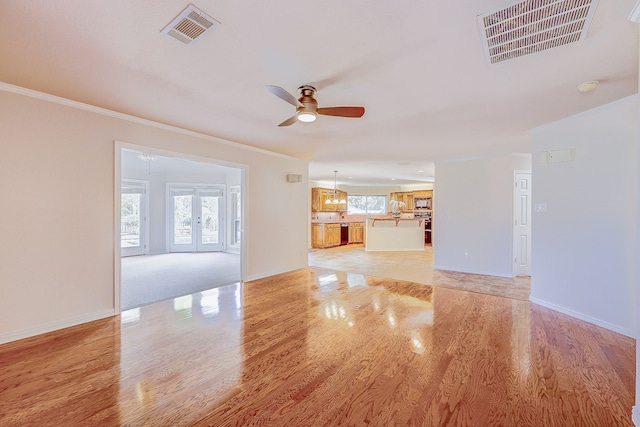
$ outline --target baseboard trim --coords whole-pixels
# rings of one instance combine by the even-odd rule
[[[0,334],[0,344],[4,344],[10,342],[31,337],[42,334],[93,321],[113,316],[116,314],[114,309],[109,309],[74,317],[54,322],[10,333]]]
[[[487,271],[474,271],[461,269],[450,267],[439,265],[434,265],[433,268],[437,270],[441,270],[448,271],[465,273],[470,274],[493,276],[507,278],[513,278],[516,277],[512,274],[499,273]]]
[[[537,298],[530,296],[529,300],[531,302],[579,319],[587,322],[621,334],[635,339],[635,335],[634,331],[619,326],[584,314]]]

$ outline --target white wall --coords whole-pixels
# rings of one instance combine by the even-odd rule
[[[640,273],[638,269],[640,265],[640,172],[637,172],[636,191],[636,253],[635,287],[636,297],[636,303],[634,311],[636,316],[636,327],[635,331],[636,345],[636,404],[633,409],[633,421],[636,426],[640,427],[640,315],[638,311],[640,308]],[[637,162],[636,171],[640,171],[640,149],[637,149]],[[640,124],[640,107],[637,107],[635,122]]]
[[[635,281],[636,303],[635,309],[636,321],[635,337],[636,339],[636,404],[633,410],[633,420],[636,426],[640,427],[640,315],[637,310],[640,310],[640,274],[639,270],[640,262],[640,172],[637,172],[636,213],[636,260]],[[637,165],[636,170],[640,171],[640,149],[637,149]],[[640,108],[637,108],[636,123],[640,123]]]
[[[0,343],[114,314],[114,252],[115,248],[114,211],[114,140],[151,147],[156,149],[219,160],[247,168],[245,226],[246,276],[248,280],[307,266],[307,208],[309,201],[306,185],[287,184],[285,177],[289,173],[302,174],[306,183],[307,163],[297,159],[248,148],[221,140],[125,117],[115,113],[98,114],[98,109],[81,110],[77,104],[0,83],[0,140],[3,146],[0,161],[0,191],[3,196],[3,207],[0,211],[0,233],[3,243],[0,247],[0,292],[3,304],[0,313]]]
[[[436,179],[434,191],[433,241],[434,251],[434,267],[440,269],[499,276],[513,276],[512,254],[514,170],[530,170],[530,156],[514,156],[469,160],[436,164]],[[535,178],[532,186],[535,192]]]
[[[633,337],[636,320],[638,201],[638,97],[634,96],[540,128],[533,132],[533,205],[546,205],[546,212],[532,212],[532,301],[554,308]],[[543,164],[540,151],[575,148],[575,161],[556,164]]]

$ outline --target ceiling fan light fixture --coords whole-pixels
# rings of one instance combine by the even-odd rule
[[[587,93],[593,91],[598,87],[599,81],[595,80],[594,81],[590,81],[584,82],[578,85],[577,88],[579,92],[583,93]]]
[[[311,112],[307,111],[301,111],[297,113],[297,117],[299,121],[304,122],[313,122],[315,121],[317,117],[316,113]]]

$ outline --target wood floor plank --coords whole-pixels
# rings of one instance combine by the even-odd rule
[[[131,310],[119,316],[0,346],[0,426],[478,426],[632,426],[631,409],[635,400],[635,343],[631,339],[523,300],[311,267],[243,284],[233,285]]]

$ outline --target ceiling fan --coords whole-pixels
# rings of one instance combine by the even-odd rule
[[[318,108],[318,104],[314,96],[316,90],[313,86],[307,85],[300,86],[298,89],[301,93],[301,97],[297,99],[292,95],[281,87],[272,85],[265,85],[267,90],[276,96],[296,107],[296,114],[278,125],[279,126],[289,126],[293,124],[297,121],[308,122],[312,122],[316,120],[318,114],[332,116],[356,118],[362,117],[365,111],[364,107],[352,106],[345,106]]]

